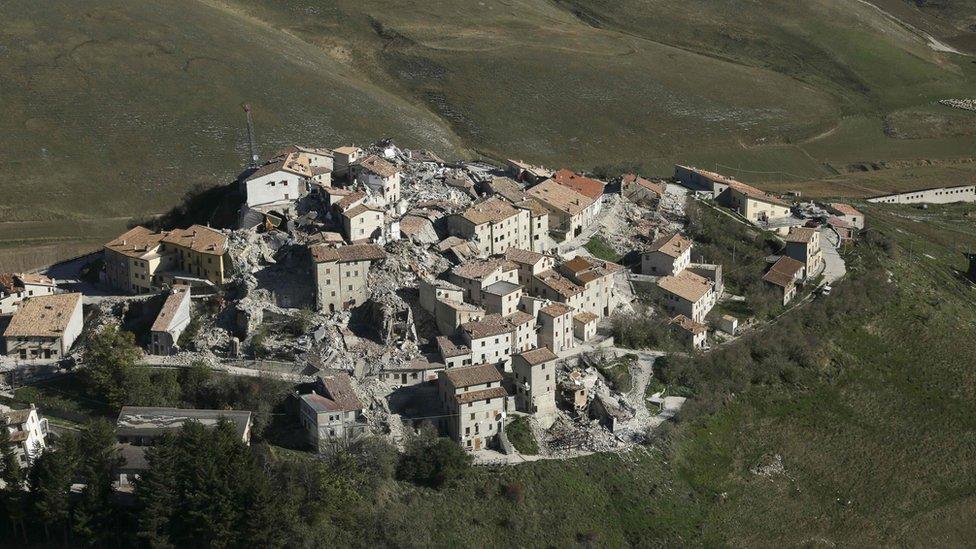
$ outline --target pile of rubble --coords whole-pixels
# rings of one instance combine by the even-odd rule
[[[939,101],[940,104],[948,107],[972,111],[976,111],[976,99],[944,99]]]

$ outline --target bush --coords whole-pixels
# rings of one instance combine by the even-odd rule
[[[454,442],[446,438],[438,437],[432,430],[426,429],[419,434],[412,436],[407,442],[405,453],[401,456],[397,469],[397,478],[420,485],[438,489],[455,480],[462,478],[468,472],[472,458]]]
[[[506,433],[509,440],[518,452],[527,455],[536,455],[539,451],[539,447],[526,417],[520,416],[506,426]]]

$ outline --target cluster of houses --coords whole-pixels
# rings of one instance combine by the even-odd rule
[[[251,231],[292,230],[296,219],[314,220],[315,233],[297,241],[307,250],[317,311],[326,316],[347,311],[371,300],[370,270],[388,259],[393,241],[406,239],[441,255],[452,267],[418,277],[419,305],[436,334],[421,357],[384,365],[379,378],[398,386],[435,385],[440,428],[463,447],[474,451],[497,444],[509,413],[529,414],[546,421],[556,414],[557,364],[598,338],[598,324],[629,298],[629,271],[623,266],[574,251],[558,253],[587,237],[607,203],[607,183],[566,169],[554,171],[511,159],[503,171],[477,174],[450,166],[428,151],[402,151],[390,145],[364,149],[352,146],[329,149],[290,146],[241,176],[240,227]],[[192,316],[192,297],[217,292],[235,276],[228,232],[194,224],[188,228],[158,231],[136,226],[103,246],[104,284],[123,294],[162,294],[162,304],[150,328],[146,352],[158,355],[176,354]],[[58,360],[66,355],[83,328],[82,294],[61,292],[53,280],[37,275],[0,276],[0,314],[11,315],[3,335],[5,354],[23,360]],[[640,272],[655,279],[674,330],[691,349],[706,347],[707,317],[723,293],[722,265],[692,262],[693,241],[677,232],[659,237],[641,255]],[[349,374],[320,376],[309,393],[298,396],[299,419],[315,449],[368,432],[367,411]],[[791,216],[791,206],[778,198],[719,174],[678,165],[674,180],[730,208],[747,221],[762,225]],[[119,417],[118,437],[136,475],[145,446],[164,431],[189,420],[212,422],[227,416],[249,440],[249,412],[126,408]],[[819,275],[824,263],[818,228],[787,226],[785,254],[772,265],[762,280],[782,291],[784,305],[791,300],[803,280]],[[446,186],[457,189],[474,200],[463,205],[446,200],[411,200],[409,164],[433,165]],[[620,180],[620,193],[637,203],[656,203],[666,192],[666,183],[630,174]],[[832,204],[829,225],[850,239],[864,223],[863,215],[848,205]],[[722,318],[724,329],[734,331],[735,319]]]

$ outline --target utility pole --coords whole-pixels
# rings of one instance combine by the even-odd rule
[[[245,103],[242,107],[246,115],[248,139],[250,158],[248,166],[251,168],[257,168],[259,156],[258,154],[256,142],[250,105]]]

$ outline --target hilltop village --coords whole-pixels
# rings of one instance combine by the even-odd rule
[[[755,284],[781,314],[804,300],[829,294],[831,282],[845,274],[839,248],[865,228],[864,215],[848,203],[818,204],[770,194],[726,176],[693,167],[676,166],[673,177],[654,179],[630,172],[605,180],[564,169],[553,170],[510,159],[504,166],[478,162],[447,162],[430,151],[400,149],[388,140],[368,147],[344,146],[333,149],[290,146],[241,175],[236,229],[219,229],[199,224],[159,231],[138,225],[112,239],[96,254],[34,273],[0,275],[0,329],[7,384],[85,367],[84,336],[112,326],[139,326],[140,365],[157,368],[184,368],[196,363],[239,376],[266,376],[294,383],[292,421],[301,426],[310,452],[372,433],[400,445],[407,434],[429,424],[486,464],[521,460],[507,433],[516,423],[539,443],[539,458],[629,448],[678,411],[685,398],[653,385],[653,361],[669,353],[703,353],[750,330],[762,329],[768,317],[750,311],[747,297],[730,292],[720,258],[699,252],[687,211],[692,205],[744,234],[764,235],[776,250],[753,265]],[[143,450],[159,433],[189,421],[231,420],[247,442],[252,419],[248,410],[195,410],[125,406],[117,419],[117,437],[128,464],[120,478],[138,474]],[[35,409],[8,412],[27,427],[21,453],[25,460],[44,447],[45,425]],[[662,344],[635,345],[619,340],[623,324],[649,322]]]

